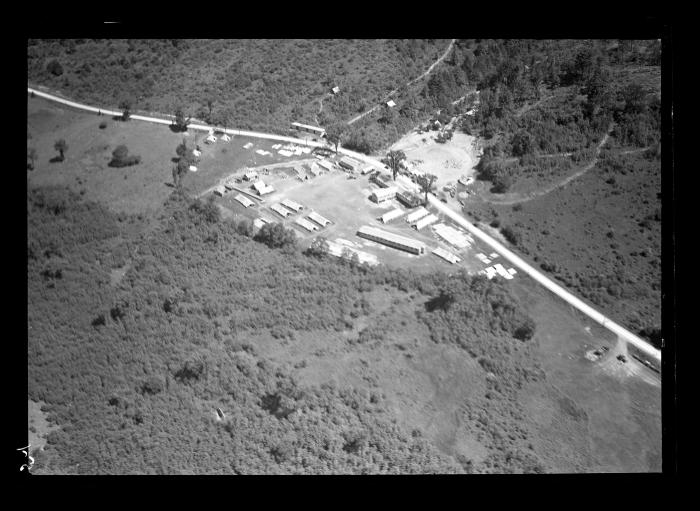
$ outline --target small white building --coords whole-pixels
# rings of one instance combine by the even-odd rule
[[[253,184],[253,186],[260,196],[274,192],[274,188],[273,187],[266,184],[262,181],[258,181]]]
[[[380,203],[395,198],[396,194],[398,190],[396,187],[390,187],[386,188],[382,188],[374,190],[370,197],[374,202]]]
[[[360,168],[360,171],[361,175],[365,175],[374,171],[375,169],[375,167],[369,164],[366,164]]]
[[[258,180],[259,177],[258,173],[254,171],[251,171],[244,174],[243,179],[247,181],[254,181]]]
[[[195,157],[199,157],[201,156],[201,152],[199,150],[195,149],[192,152],[192,153]]]
[[[216,138],[213,134],[209,134],[211,135],[207,136],[206,141],[208,143],[215,143],[217,139]]]
[[[405,213],[405,211],[399,208],[390,211],[381,216],[381,221],[384,223],[391,221],[400,217]]]
[[[298,217],[295,221],[295,223],[299,225],[305,229],[310,232],[317,231],[318,231],[319,227],[315,224],[301,217]]]
[[[406,218],[406,222],[409,223],[413,223],[417,221],[421,218],[429,214],[429,211],[423,207],[421,207],[409,214]]]
[[[331,90],[331,92],[335,95],[337,95],[340,91],[340,90],[338,86],[334,86]]]
[[[413,226],[416,230],[420,230],[429,225],[438,221],[439,219],[436,215],[432,214],[429,215],[424,217],[417,221]]]
[[[328,160],[322,160],[318,162],[318,165],[323,168],[330,172],[334,169],[334,163]]]
[[[289,209],[294,211],[297,212],[301,211],[304,207],[300,204],[295,202],[289,199],[286,199],[281,202],[281,204]]]
[[[192,165],[189,166],[189,171],[193,172],[197,172],[197,170],[198,170],[196,166]]]
[[[440,257],[453,264],[456,264],[462,260],[454,254],[439,247],[432,251],[436,255]]]
[[[222,196],[226,193],[226,189],[223,185],[219,185],[214,189],[214,193],[217,195]]]
[[[312,212],[308,214],[308,218],[309,218],[323,227],[327,226],[327,225],[331,224],[331,221],[325,218],[319,214],[315,212]]]
[[[253,206],[254,206],[254,202],[249,199],[242,194],[238,194],[235,198],[235,200],[242,204],[243,206],[247,208]]]
[[[271,209],[275,212],[277,213],[284,218],[287,218],[291,213],[289,210],[283,207],[279,204],[274,204],[269,208]]]
[[[224,133],[221,137],[222,140],[226,142],[230,142],[231,138],[228,134]]]
[[[392,108],[397,105],[396,104],[393,100],[388,100],[386,104],[389,108]]]

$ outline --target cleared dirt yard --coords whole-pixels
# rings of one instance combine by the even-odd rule
[[[426,172],[438,176],[437,186],[441,187],[449,182],[456,182],[459,177],[463,175],[472,176],[475,172],[474,167],[479,161],[478,151],[474,147],[474,137],[463,133],[455,132],[451,140],[443,144],[436,142],[437,131],[424,132],[426,133],[411,132],[392,145],[390,149],[403,151],[406,155],[409,167],[421,172]],[[411,161],[419,160],[423,162],[412,166]]]

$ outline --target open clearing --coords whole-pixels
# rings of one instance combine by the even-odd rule
[[[474,137],[463,133],[455,132],[452,139],[443,144],[435,141],[438,131],[432,131],[421,133],[415,131],[408,134],[391,146],[390,150],[400,150],[405,153],[409,167],[421,172],[426,172],[438,176],[437,184],[439,188],[450,182],[456,183],[461,175],[472,176],[475,172],[474,168],[479,160],[478,152],[474,145]],[[422,162],[412,166],[411,161],[419,161]]]
[[[36,148],[38,155],[34,170],[26,172],[31,186],[66,185],[83,194],[85,198],[103,202],[116,212],[151,213],[157,211],[172,191],[172,159],[176,156],[175,149],[184,137],[191,148],[198,142],[202,150],[197,172],[189,172],[184,181],[184,188],[195,194],[217,183],[220,178],[241,168],[294,160],[280,155],[272,147],[273,141],[235,137],[229,142],[218,141],[211,145],[204,144],[202,133],[185,135],[173,132],[166,126],[133,121],[127,122],[115,121],[111,117],[92,115],[60,107],[39,97],[28,100],[28,131],[31,135],[28,145]],[[114,168],[108,166],[113,151],[119,144],[126,144],[130,154],[142,156],[141,163],[132,167]],[[69,144],[63,162],[49,162],[59,154],[53,148],[55,141],[62,138]],[[272,155],[259,155],[256,150],[269,151]],[[98,128],[103,121],[107,124],[105,129]],[[254,144],[247,149],[242,147],[250,143]]]

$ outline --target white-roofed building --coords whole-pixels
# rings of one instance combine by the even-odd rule
[[[314,162],[312,162],[309,166],[310,171],[315,177],[322,173],[318,165]]]
[[[436,215],[432,214],[429,214],[429,215],[422,218],[416,222],[413,226],[416,230],[420,230],[429,225],[438,221],[439,219]]]
[[[332,171],[334,168],[334,163],[328,160],[320,160],[318,163],[319,166],[327,170],[328,171]]]
[[[381,216],[381,221],[384,223],[394,220],[402,216],[405,212],[405,211],[399,208],[397,208],[388,212]]]
[[[360,169],[360,171],[361,175],[365,175],[372,172],[376,170],[374,166],[370,164],[364,164]]]
[[[344,156],[338,162],[340,166],[348,170],[353,171],[353,172],[359,168],[360,164],[359,162],[353,159],[346,156]]]
[[[216,138],[213,134],[211,134],[206,138],[206,142],[211,143],[215,143],[217,139]]]
[[[272,210],[277,213],[284,218],[287,218],[291,213],[290,211],[279,204],[274,204],[269,208]]]
[[[409,223],[413,223],[417,221],[421,218],[429,214],[429,211],[423,207],[420,207],[420,208],[410,213],[406,218],[406,222]]]
[[[243,195],[239,193],[235,198],[236,202],[237,201],[245,207],[247,208],[253,206],[254,206],[255,203],[251,200]]]
[[[374,201],[378,203],[388,200],[394,199],[398,190],[396,187],[390,187],[386,188],[382,188],[374,190],[370,197]]]
[[[340,90],[338,86],[334,86],[331,90],[331,91],[333,94],[337,94],[341,91]]]
[[[396,104],[393,100],[392,100],[390,100],[386,102],[386,105],[391,108],[397,105]]]
[[[308,214],[308,218],[309,218],[323,227],[327,226],[327,225],[331,224],[331,221],[325,218],[319,214],[315,212],[312,212]]]
[[[224,133],[221,137],[222,140],[226,142],[228,142],[232,139],[231,138],[228,134]]]
[[[435,233],[447,242],[460,249],[468,247],[470,243],[466,236],[460,231],[446,224],[438,224],[432,227]]]
[[[260,196],[274,192],[274,188],[273,187],[266,184],[262,181],[257,181],[257,182],[253,184],[253,186]]]
[[[280,203],[284,206],[293,211],[298,212],[302,210],[303,206],[289,199],[285,199]]]
[[[456,264],[462,260],[454,254],[439,247],[432,251],[432,252],[438,256],[453,264]]]
[[[223,196],[226,192],[226,188],[222,185],[220,185],[216,187],[215,186],[214,193],[220,196]]]
[[[193,172],[197,172],[197,170],[198,170],[196,166],[192,165],[189,166],[189,171]]]
[[[404,175],[398,175],[395,181],[404,187],[407,190],[413,193],[420,193],[420,187],[415,183],[411,179]]]
[[[199,150],[195,149],[192,152],[192,153],[195,157],[199,157],[201,156],[201,152]]]
[[[417,255],[425,253],[425,245],[420,241],[391,233],[369,226],[362,226],[357,232],[358,236],[398,249],[403,250]]]
[[[303,124],[296,122],[291,123],[292,128],[297,130],[302,131],[316,135],[320,137],[325,137],[326,133],[324,128]]]
[[[253,171],[249,171],[244,174],[243,179],[247,181],[254,181],[258,180],[259,176],[257,172]]]
[[[318,231],[319,227],[314,223],[313,223],[306,219],[301,217],[298,217],[295,221],[295,223],[299,225],[305,229],[310,232],[317,231]]]

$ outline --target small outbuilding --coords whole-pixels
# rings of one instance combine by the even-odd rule
[[[386,105],[390,108],[392,108],[397,105],[396,104],[393,100],[390,100],[386,102]]]
[[[283,207],[279,204],[273,204],[273,205],[269,207],[275,212],[284,218],[287,218],[291,213],[289,210]]]
[[[274,192],[274,188],[273,187],[266,184],[262,181],[258,181],[253,184],[253,186],[260,196],[267,194]]]
[[[304,207],[300,204],[295,202],[289,199],[286,199],[281,202],[281,204],[289,209],[294,211],[297,212],[301,211]]]
[[[217,195],[222,196],[226,193],[226,189],[223,185],[219,185],[214,189],[214,193]]]
[[[311,212],[307,217],[317,223],[323,227],[327,226],[327,225],[331,224],[331,221],[325,218],[319,214],[315,212]]]
[[[335,95],[339,94],[340,90],[338,86],[334,86],[331,90],[331,92]]]
[[[377,203],[380,203],[395,198],[397,191],[397,187],[389,187],[385,188],[381,188],[373,191],[370,197],[370,199]]]
[[[249,199],[242,194],[238,194],[235,198],[236,202],[237,201],[245,207],[247,208],[253,206],[254,206],[254,202]]]

